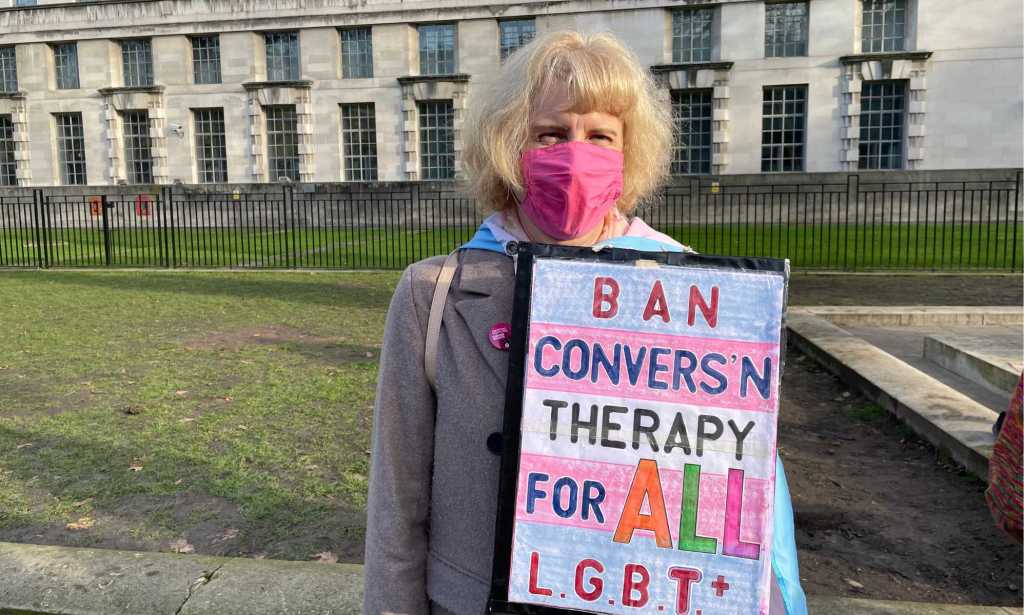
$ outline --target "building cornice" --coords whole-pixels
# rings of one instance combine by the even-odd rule
[[[0,99],[21,100],[26,98],[26,93],[23,91],[18,91],[4,92],[0,91]]]
[[[456,74],[434,75],[415,75],[403,76],[396,78],[401,85],[430,82],[440,82],[463,83],[470,81],[470,74],[458,73]]]
[[[163,36],[204,32],[217,33],[258,31],[264,29],[336,27],[409,24],[432,22],[609,12],[627,12],[642,9],[678,9],[679,0],[464,0],[440,3],[423,0],[384,0],[355,2],[351,0],[208,0],[98,0],[90,2],[65,2],[22,7],[0,7],[0,32],[4,33],[5,43],[28,43],[149,36]],[[744,0],[718,0],[722,3]]]
[[[313,80],[276,80],[272,81],[262,81],[246,82],[241,85],[248,91],[269,88],[287,88],[310,89],[313,84]]]
[[[104,96],[120,94],[138,93],[159,94],[163,94],[165,87],[162,85],[152,85],[150,86],[124,86],[102,88],[97,91]]]
[[[716,61],[714,62],[676,63],[654,65],[650,67],[650,71],[654,73],[661,73],[677,71],[702,70],[728,70],[732,68],[735,62],[730,61]]]
[[[842,64],[850,64],[874,61],[911,60],[926,60],[930,58],[933,52],[931,51],[912,51],[904,52],[870,53],[841,56],[838,61]]]

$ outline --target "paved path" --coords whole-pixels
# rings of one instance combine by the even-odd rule
[[[4,582],[0,587],[0,613],[12,611],[45,614],[104,615],[345,615],[360,613],[363,578],[362,566],[167,554],[0,543],[0,570],[4,571]],[[1016,615],[1021,611],[1004,607],[976,607],[961,605],[942,605],[811,596],[810,613],[834,615]]]

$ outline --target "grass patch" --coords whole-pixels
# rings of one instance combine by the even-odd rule
[[[35,266],[41,262],[53,267],[91,267],[107,265],[122,267],[237,268],[400,269],[427,256],[445,254],[470,239],[476,227],[466,226],[440,229],[340,227],[336,228],[271,230],[258,227],[242,229],[208,228],[163,230],[150,222],[151,227],[115,227],[107,236],[99,229],[55,229],[36,238],[33,231],[0,231],[0,266]],[[662,225],[660,230],[704,253],[789,258],[794,268],[840,270],[902,269],[971,270],[1019,270],[1024,262],[1024,233],[1010,223],[888,224],[735,224]]]
[[[875,423],[889,418],[889,413],[877,405],[872,403],[868,403],[851,407],[846,411],[850,417],[860,421],[871,423]]]
[[[235,555],[264,553],[273,558],[304,559],[322,550],[334,550],[343,561],[361,559],[374,385],[384,316],[398,274],[240,273],[13,272],[0,275],[0,311],[5,317],[0,342],[0,540],[117,547],[158,550],[183,537],[197,552]],[[66,525],[84,518],[93,521],[87,529],[69,530]]]

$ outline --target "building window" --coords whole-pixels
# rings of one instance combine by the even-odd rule
[[[271,81],[293,81],[300,79],[299,56],[299,36],[297,32],[273,32],[265,34],[267,79]]]
[[[521,47],[532,41],[535,36],[535,20],[531,18],[527,19],[509,20],[499,22],[500,34],[500,57],[503,62],[510,55]]]
[[[129,87],[148,86],[153,85],[153,70],[151,41],[146,39],[121,40],[123,67],[124,85]]]
[[[299,181],[299,166],[297,120],[296,113],[294,105],[276,105],[265,107],[267,135],[268,167],[271,181],[278,181],[282,178],[287,178],[293,181]]]
[[[73,42],[69,43],[55,44],[52,47],[54,61],[55,75],[55,82],[57,89],[76,89],[80,87],[78,62],[77,53],[77,44]]]
[[[804,167],[804,147],[807,87],[803,85],[765,87],[763,97],[762,148],[762,172],[802,171]]]
[[[216,84],[221,83],[221,72],[219,39],[218,35],[192,37],[191,41],[192,45],[193,73],[195,84]]]
[[[680,63],[702,62],[711,61],[713,44],[712,37],[712,30],[714,18],[714,8],[698,8],[696,9],[686,9],[674,11],[672,17],[672,30],[673,62]]]
[[[453,103],[449,100],[418,102],[419,122],[420,167],[421,179],[450,179],[454,177],[454,156]]]
[[[673,174],[709,174],[711,170],[712,130],[712,90],[678,90],[671,93],[672,111],[674,127],[674,143],[671,170]]]
[[[60,166],[61,183],[67,185],[84,185],[87,181],[84,138],[82,116],[80,112],[54,114],[56,128],[58,157]]]
[[[370,27],[361,27],[341,30],[342,75],[344,79],[355,78],[373,78],[372,41],[372,31]]]
[[[420,71],[421,75],[436,75],[453,74],[456,70],[456,26],[452,24],[432,24],[419,26],[419,39]]]
[[[144,110],[122,111],[125,163],[128,184],[148,184],[153,182],[152,175],[152,162],[148,112]]]
[[[228,182],[224,117],[222,108],[193,109],[193,117],[198,177],[199,183],[223,183]]]
[[[780,3],[766,4],[765,57],[780,57],[803,56],[807,55],[808,6],[806,2],[786,2]]]
[[[906,81],[877,81],[863,83],[861,99],[859,155],[859,169],[903,169],[903,148],[905,119]]]
[[[37,0],[15,0],[15,7],[19,7],[36,6],[37,4]]]
[[[375,123],[375,108],[373,103],[341,104],[341,138],[343,151],[344,176],[346,181],[374,181],[378,180],[377,167],[377,153]]]
[[[0,185],[7,186],[13,186],[17,185],[17,166],[15,152],[14,127],[11,114],[0,115]]]
[[[16,63],[16,52],[15,47],[11,46],[0,47],[0,92],[16,92],[18,89],[18,85]]]
[[[862,0],[862,53],[903,51],[905,47],[906,5],[905,0]]]

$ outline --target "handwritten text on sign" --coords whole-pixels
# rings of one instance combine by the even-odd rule
[[[644,268],[630,264],[538,259],[534,267],[509,601],[607,613],[767,613],[781,329],[785,279],[778,273],[667,266]]]

